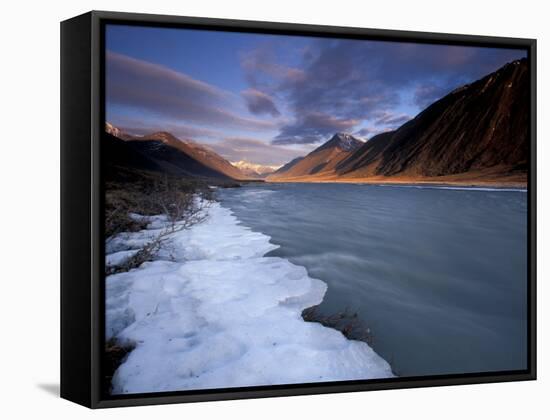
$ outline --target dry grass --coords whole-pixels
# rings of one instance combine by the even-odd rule
[[[126,171],[123,180],[110,181],[106,182],[105,203],[105,236],[109,237],[121,232],[130,232],[144,229],[144,224],[131,218],[129,213],[137,213],[143,215],[152,215],[165,214],[171,219],[177,218],[184,214],[188,204],[192,198],[193,194],[199,194],[207,199],[211,199],[210,192],[206,184],[196,180],[175,177],[141,171]]]
[[[127,356],[135,347],[135,345],[122,345],[115,340],[111,339],[105,343],[103,366],[103,389],[107,391],[110,394],[112,390],[112,378],[116,370],[125,360]]]
[[[347,308],[340,312],[330,315],[325,315],[320,312],[318,306],[313,306],[303,310],[302,317],[306,322],[317,322],[324,326],[341,331],[346,338],[365,342],[370,345],[373,343],[374,337],[370,329],[359,317],[356,311],[353,311]]]
[[[108,241],[118,234],[124,232],[135,232],[146,228],[147,220],[137,220],[131,217],[132,212],[143,216],[162,215],[167,216],[168,224],[164,229],[133,256],[119,266],[106,268],[106,275],[127,271],[153,259],[162,246],[171,234],[188,228],[203,221],[206,216],[205,208],[213,198],[211,190],[205,184],[195,180],[174,177],[152,173],[133,171],[129,171],[126,179],[108,182],[106,186],[105,203],[105,235]],[[196,196],[200,196],[203,200],[197,200]]]

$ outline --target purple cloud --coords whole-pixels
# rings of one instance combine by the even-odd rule
[[[374,120],[374,124],[378,126],[384,126],[392,128],[396,128],[400,126],[411,119],[413,118],[409,115],[403,114],[398,114],[388,111],[380,111],[373,114]]]
[[[360,121],[352,119],[342,119],[334,117],[330,115],[318,112],[311,112],[309,113],[300,113],[298,119],[294,122],[283,127],[278,135],[272,140],[272,144],[305,144],[318,143],[336,132],[349,131]]]
[[[251,88],[242,92],[241,94],[245,100],[248,108],[250,112],[257,115],[262,114],[268,114],[274,117],[278,117],[281,115],[274,102],[272,98],[268,95],[256,89]]]
[[[367,138],[371,137],[372,136],[377,133],[377,130],[374,129],[369,127],[364,127],[354,132],[353,135],[358,137]]]
[[[209,139],[217,139],[221,138],[225,135],[224,131],[194,126],[184,123],[180,123],[169,121],[150,120],[117,114],[111,117],[107,117],[108,121],[121,130],[126,133],[134,135],[141,136],[161,131],[167,131],[173,134],[178,138],[186,140]]]
[[[271,93],[277,90],[283,89],[285,85],[294,83],[304,79],[305,75],[304,71],[301,69],[280,64],[275,51],[274,43],[268,43],[252,50],[241,54],[240,63],[246,79],[252,88]]]
[[[419,108],[423,109],[444,96],[450,91],[449,87],[441,86],[434,84],[424,84],[416,87],[414,94],[414,102]]]
[[[419,111],[453,89],[482,77],[506,63],[525,55],[524,51],[454,46],[373,41],[323,39],[315,39],[304,51],[300,68],[282,66],[277,60],[276,46],[270,44],[247,55],[240,63],[251,86],[285,99],[294,117],[292,122],[282,127],[279,134],[273,139],[273,144],[292,143],[309,143],[321,141],[333,133],[328,132],[326,118],[318,118],[318,126],[309,115],[330,115],[334,120],[359,122],[370,119],[373,112],[392,112],[402,104],[400,93],[406,90],[415,92],[413,100]],[[379,119],[378,124],[394,128],[411,118],[407,115],[395,115]],[[357,125],[347,124],[347,129],[351,130]]]
[[[276,145],[271,145],[259,140],[242,137],[230,137],[209,145],[212,149],[230,161],[234,161],[245,160],[259,164],[266,165],[281,165],[295,158],[299,155],[304,155],[310,152],[312,148],[306,146],[299,149]]]
[[[137,109],[152,117],[175,118],[202,125],[263,130],[275,127],[272,122],[242,116],[231,111],[232,98],[230,93],[160,65],[154,64],[112,52],[107,52],[106,67],[106,88],[107,106],[116,105]]]

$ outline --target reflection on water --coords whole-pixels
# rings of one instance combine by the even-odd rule
[[[282,247],[270,253],[306,267],[311,276],[324,280],[330,286],[320,309],[325,315],[338,312],[347,307],[357,311],[374,333],[373,348],[390,362],[399,375],[407,376],[526,369],[527,233],[527,194],[522,191],[508,191],[426,188],[341,184],[262,184],[218,191],[223,205],[229,207],[244,224],[272,237],[272,242]]]

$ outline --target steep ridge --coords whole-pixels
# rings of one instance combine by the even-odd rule
[[[448,176],[456,176],[467,178],[469,173],[475,178],[486,173],[489,178],[510,177],[525,178],[528,158],[529,76],[526,60],[519,60],[508,64],[497,71],[471,84],[457,89],[428,107],[415,118],[394,131],[375,136],[337,167],[337,175],[352,178],[371,176],[425,178]]]
[[[414,118],[395,130],[378,134],[358,147],[352,142],[347,151],[342,147],[335,147],[335,137],[296,163],[290,162],[267,179],[271,181],[398,182],[516,183],[524,184],[527,179],[529,132],[529,72],[527,59],[513,61],[477,81],[454,90],[428,107]]]
[[[363,145],[363,141],[356,138],[349,134],[343,133],[337,133],[328,141],[310,153],[304,158],[290,162],[274,173],[268,176],[268,180],[279,180],[296,179],[302,177],[317,176],[333,172],[339,163],[349,157],[352,153]]]
[[[157,132],[142,136],[133,136],[125,133],[107,122],[106,127],[106,133],[127,143],[134,150],[127,152],[132,154],[138,152],[147,157],[168,173],[181,175],[205,177],[244,180],[249,178],[229,162],[210,149],[188,140],[183,141],[167,132]]]
[[[116,178],[121,171],[129,169],[162,172],[171,175],[201,178],[211,178],[229,180],[230,177],[203,164],[187,154],[160,141],[152,140],[146,141],[122,140],[105,132],[102,141],[102,152],[108,176]]]
[[[213,151],[203,146],[189,140],[181,140],[170,133],[166,132],[156,132],[140,137],[133,137],[132,140],[139,141],[143,141],[154,140],[163,142],[163,143],[179,150],[215,171],[220,172],[229,177],[235,179],[247,179],[247,176],[242,173],[239,169],[233,166],[230,162],[223,158]]]

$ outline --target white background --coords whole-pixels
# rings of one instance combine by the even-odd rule
[[[93,418],[184,418],[201,419],[264,418],[271,419],[312,418],[316,419],[349,417],[381,419],[393,418],[456,419],[541,417],[550,415],[548,334],[549,298],[546,280],[550,274],[548,244],[550,217],[549,199],[550,161],[548,142],[549,57],[550,27],[544,1],[483,1],[479,0],[431,1],[320,1],[279,0],[121,1],[29,2],[20,0],[4,2],[2,8],[0,68],[2,118],[0,166],[2,187],[0,242],[0,335],[0,416],[6,419],[40,416],[81,419]],[[94,412],[57,398],[59,375],[59,22],[92,9],[319,24],[538,38],[538,192],[539,380],[534,382],[495,384],[286,398],[103,410]]]

